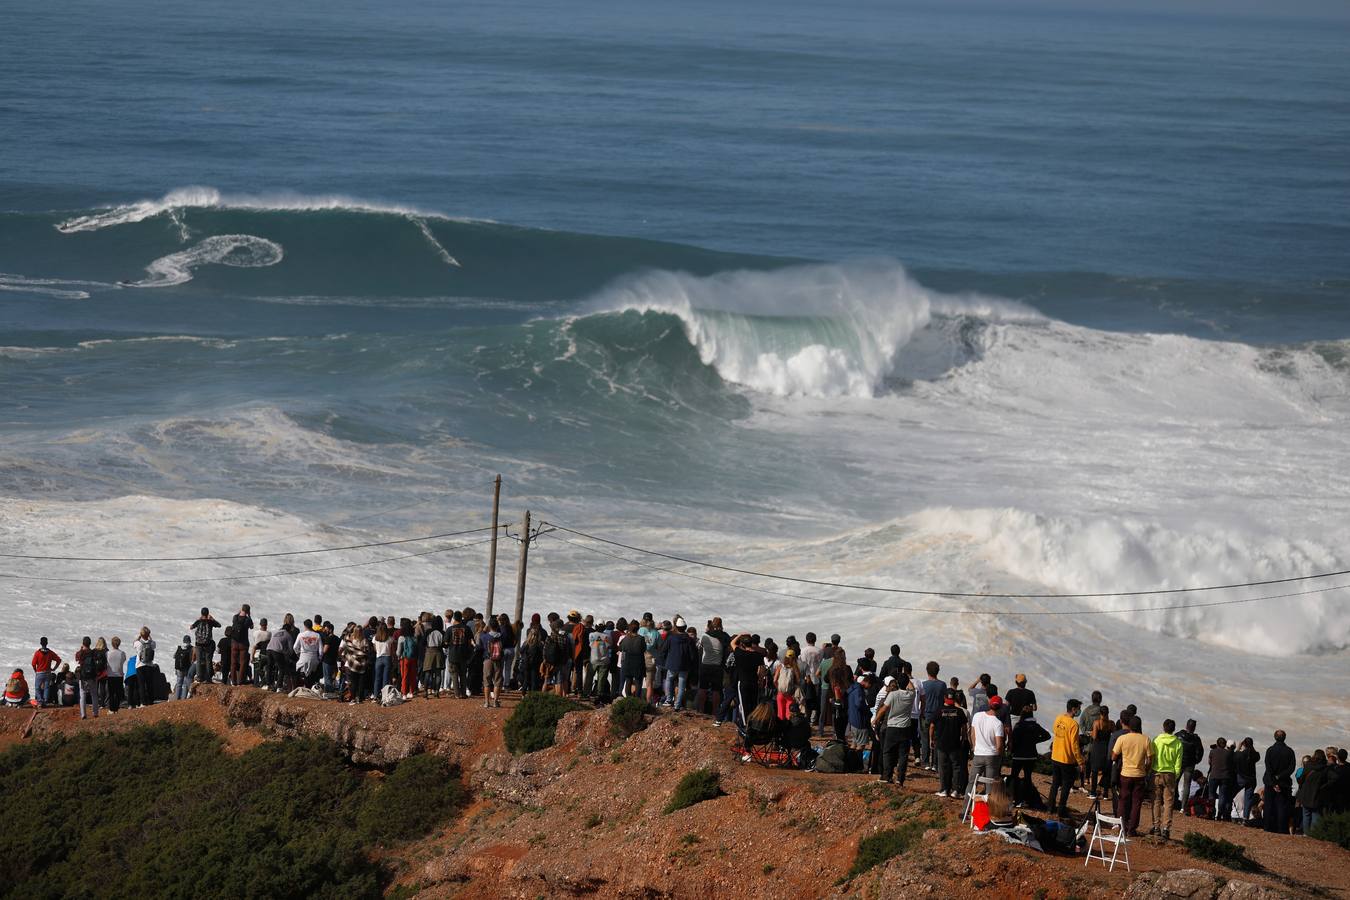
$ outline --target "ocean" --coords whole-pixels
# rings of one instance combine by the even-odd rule
[[[82,634],[130,637],[145,623],[168,649],[202,606],[338,618],[484,604],[487,551],[478,536],[313,555],[151,562],[17,557],[184,557],[276,553],[468,530],[489,522],[493,476],[503,475],[503,522],[522,518],[695,560],[824,582],[992,596],[934,596],[795,583],[711,569],[551,530],[531,547],[527,609],[709,618],[766,635],[840,632],[851,655],[899,642],[907,658],[942,660],[945,677],[1029,672],[1046,710],[1099,687],[1113,708],[1137,702],[1148,728],[1196,714],[1203,734],[1257,738],[1285,726],[1297,748],[1332,739],[1350,674],[1346,576],[1219,591],[1069,599],[1007,595],[1144,591],[1286,579],[1350,569],[1350,61],[1347,22],[852,3],[846,8],[804,3],[265,4],[7,5],[0,13],[0,553],[0,664],[24,665],[42,633],[68,658]],[[503,543],[495,606],[512,609],[517,544]]]

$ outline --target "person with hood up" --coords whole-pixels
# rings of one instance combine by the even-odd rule
[[[3,697],[3,701],[6,706],[17,707],[25,705],[29,702],[29,689],[22,668],[15,668],[7,681]]]
[[[1160,834],[1164,840],[1169,839],[1173,820],[1174,800],[1176,796],[1184,746],[1180,738],[1175,735],[1175,721],[1169,718],[1163,722],[1163,733],[1156,736],[1153,742],[1153,764],[1152,827],[1149,834]]]

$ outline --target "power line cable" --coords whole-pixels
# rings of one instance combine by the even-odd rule
[[[0,553],[0,558],[53,561],[104,562],[176,562],[230,560],[281,557],[346,551],[444,539],[493,530],[491,525],[477,528],[424,536],[341,546],[299,550],[227,555],[169,557],[104,557],[58,556],[6,553]],[[503,529],[508,526],[503,524],[496,527]]]
[[[69,578],[0,572],[0,578],[51,582],[93,584],[185,584],[245,580],[306,575],[360,567],[454,551],[490,543],[492,538],[424,551],[367,561],[283,572],[176,579],[148,579],[130,578],[122,579],[100,578]]]
[[[778,597],[883,610],[928,613],[946,615],[1043,616],[1104,615],[1193,609],[1244,604],[1297,597],[1350,588],[1350,583],[1276,595],[1181,604],[1120,609],[1032,610],[948,609],[890,605],[798,594],[738,584],[641,562],[598,548],[571,541],[553,534],[544,533],[554,539],[574,547],[634,565],[711,584]],[[998,595],[955,595],[1003,599],[1017,599],[1019,595]],[[559,530],[569,530],[555,524]]]
[[[1284,578],[1238,583],[1166,589],[1083,593],[998,593],[899,588],[851,583],[844,583],[767,573],[699,560],[626,544],[576,530],[554,522],[543,522],[543,524],[574,535],[635,552],[659,557],[683,563],[750,576],[826,587],[908,595],[981,599],[1100,599],[1116,597],[1150,596],[1268,586],[1349,575],[1350,570],[1345,570]]]

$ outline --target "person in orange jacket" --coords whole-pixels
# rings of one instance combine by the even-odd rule
[[[25,705],[29,699],[29,688],[21,668],[16,668],[7,682],[3,698],[4,705],[17,707]]]
[[[1084,761],[1078,739],[1078,717],[1081,711],[1081,702],[1077,699],[1069,699],[1066,705],[1066,711],[1057,717],[1052,728],[1053,741],[1051,755],[1053,774],[1051,791],[1048,801],[1049,808],[1056,811],[1061,818],[1068,815],[1068,798],[1076,777],[1083,766]]]

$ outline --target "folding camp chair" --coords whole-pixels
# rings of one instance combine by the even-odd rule
[[[1123,858],[1127,871],[1130,871],[1128,848],[1129,842],[1124,833],[1122,818],[1103,815],[1099,811],[1095,815],[1095,823],[1088,844],[1088,852],[1085,861],[1085,867],[1095,858],[1108,865],[1108,871],[1113,871],[1117,859],[1124,847]],[[1113,853],[1108,857],[1105,853],[1105,847],[1108,843],[1114,845]]]
[[[995,779],[984,776],[976,776],[969,784],[966,795],[966,801],[960,821],[964,822],[972,816],[974,807],[977,802],[988,803],[988,787],[994,783]],[[972,820],[972,829],[976,830]]]

